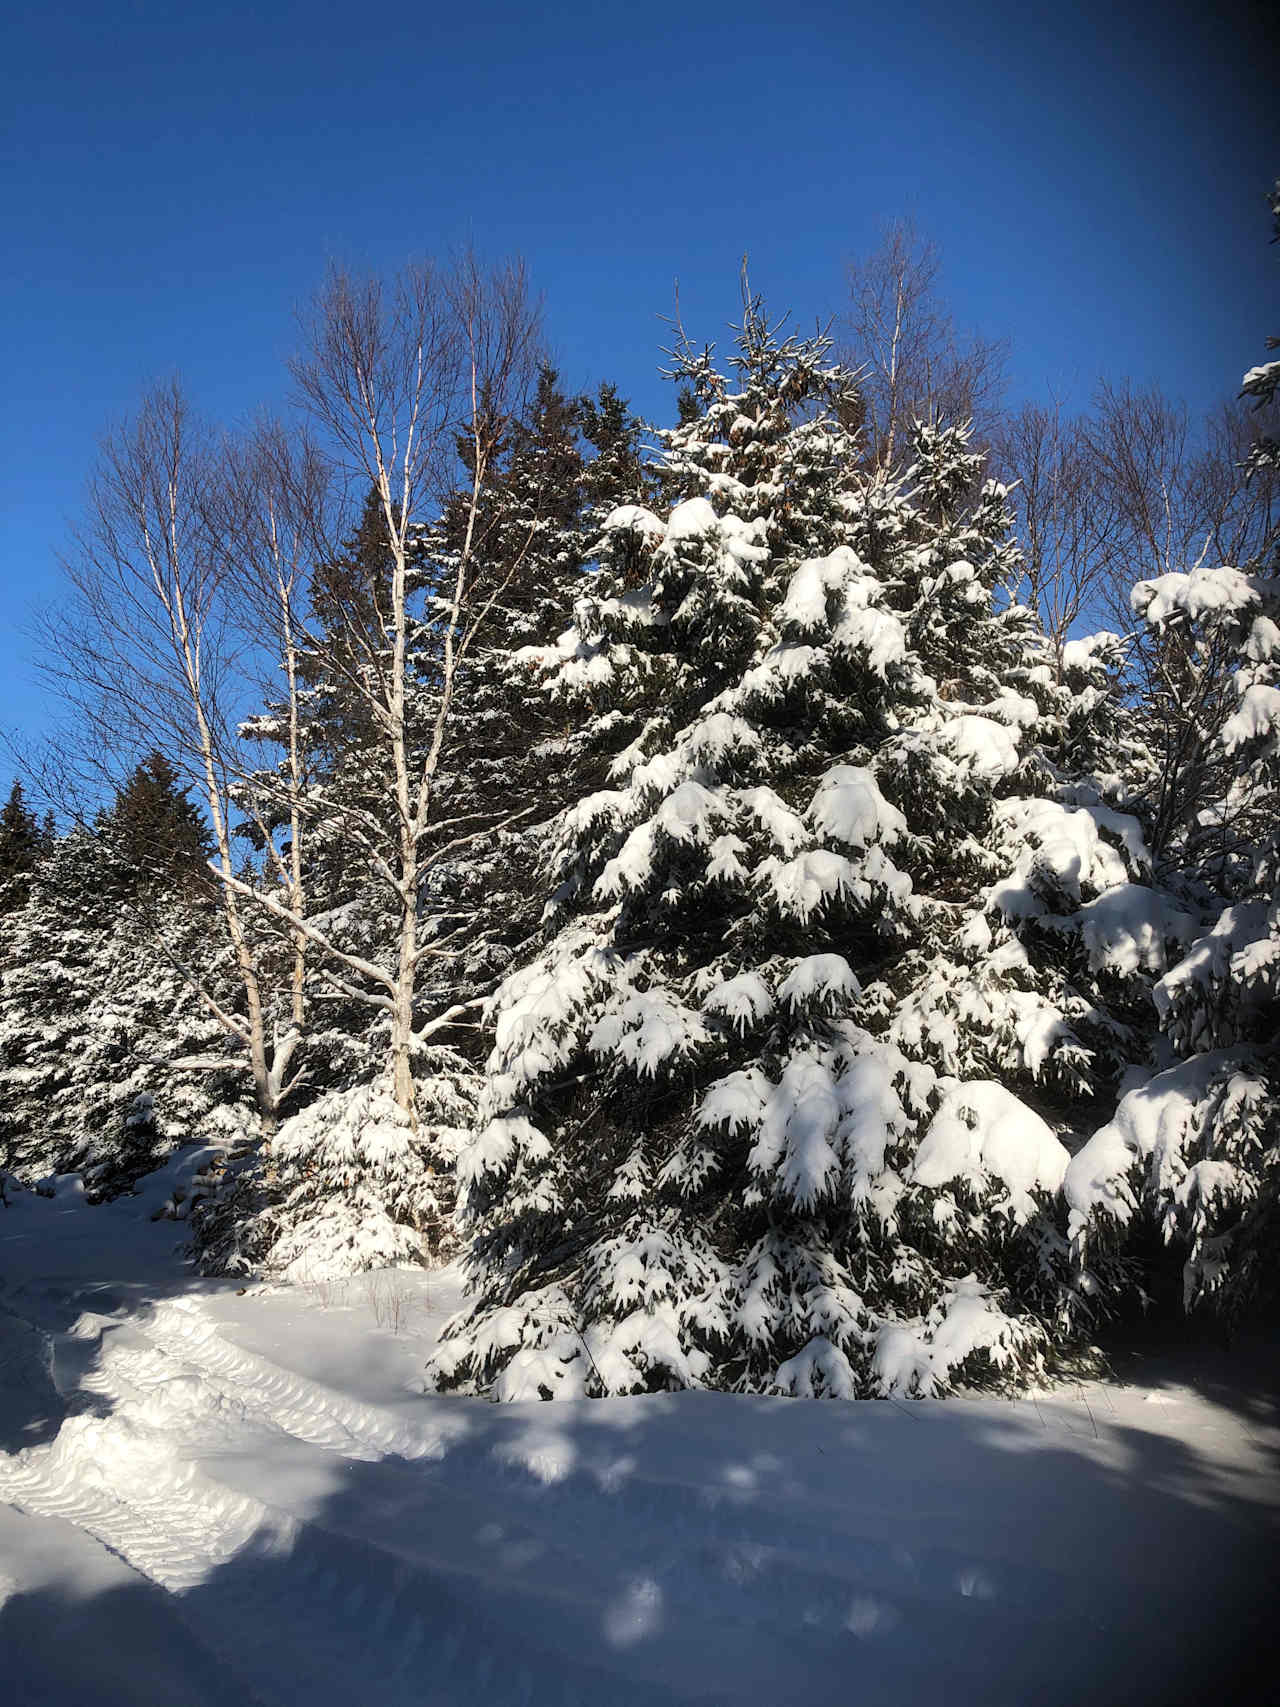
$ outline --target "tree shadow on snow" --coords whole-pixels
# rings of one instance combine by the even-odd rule
[[[17,1706],[324,1707],[471,1707],[647,1707],[666,1702],[977,1707],[1168,1707],[1202,1698],[1243,1702],[1268,1626],[1275,1507],[1242,1460],[1137,1425],[1095,1392],[1013,1407],[987,1402],[831,1404],[683,1394],[604,1403],[506,1407],[424,1396],[420,1418],[439,1443],[436,1457],[350,1456],[268,1430],[207,1453],[140,1541],[158,1561],[211,1549],[196,1582],[166,1594],[58,1516],[9,1513],[0,1527],[0,1601],[5,1593],[5,1546],[26,1560],[38,1542],[53,1562],[0,1604],[0,1694]],[[103,1401],[91,1388],[103,1340],[60,1341],[52,1364],[20,1331],[5,1338],[18,1396],[5,1416],[5,1450],[50,1438],[69,1416]],[[206,1282],[162,1288],[81,1288],[59,1308],[88,1309],[126,1330],[166,1298]],[[236,1500],[263,1498],[263,1518],[226,1558],[208,1540]],[[1257,1419],[1262,1398],[1225,1365],[1211,1376]],[[279,1476],[264,1491],[257,1451]],[[48,1318],[30,1331],[66,1333]]]

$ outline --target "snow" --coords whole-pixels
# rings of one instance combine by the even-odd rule
[[[1062,1184],[1070,1156],[1043,1119],[1002,1086],[993,1081],[975,1081],[955,1084],[946,1091],[917,1154],[911,1177],[918,1186],[943,1187],[959,1180],[985,1187],[1002,1186],[1005,1194],[1001,1207],[1020,1223],[1027,1220],[1036,1212],[1034,1193],[1054,1194]]]
[[[1241,384],[1241,394],[1265,396],[1275,389],[1280,382],[1280,360],[1254,366],[1245,372]]]
[[[1237,709],[1223,724],[1220,737],[1224,751],[1230,754],[1253,743],[1266,741],[1280,753],[1280,690],[1263,683],[1254,683],[1244,688]]]
[[[209,1159],[189,1149],[127,1198],[93,1209],[73,1190],[51,1200],[21,1193],[0,1217],[0,1674],[13,1707],[345,1707],[349,1703],[562,1707],[561,1703],[815,1703],[1095,1704],[1231,1697],[1230,1684],[1270,1630],[1269,1557],[1280,1495],[1271,1467],[1280,1417],[1260,1372],[1201,1358],[1181,1365],[1149,1358],[1137,1382],[1070,1386],[1030,1399],[831,1403],[690,1392],[544,1405],[423,1396],[421,1367],[459,1293],[456,1274],[392,1268],[348,1281],[245,1286],[197,1279],[172,1250],[174,1225],[150,1215]],[[876,1351],[888,1390],[956,1359],[999,1329],[976,1282],[957,1280],[936,1320],[883,1335]],[[659,1309],[634,1312],[576,1354],[643,1364],[678,1354]],[[778,1373],[794,1392],[839,1394],[843,1354],[821,1335]],[[546,1297],[543,1339],[503,1379],[529,1392],[567,1367],[554,1298]],[[659,1248],[618,1253],[641,1293],[652,1292],[668,1259]]]
[[[757,1023],[774,1010],[773,998],[765,981],[757,971],[747,971],[720,982],[704,997],[703,1012],[727,1017],[737,1029],[742,1030]]]
[[[1261,580],[1235,568],[1201,566],[1186,573],[1174,572],[1138,582],[1131,592],[1132,608],[1154,626],[1178,613],[1195,620],[1221,613],[1241,613],[1261,601]]]
[[[712,826],[725,817],[726,807],[722,795],[690,780],[680,784],[662,804],[653,820],[655,825],[676,841],[705,845],[713,839]]]
[[[787,592],[778,612],[780,622],[792,624],[804,632],[826,626],[829,592],[840,585],[846,571],[846,561],[854,558],[852,553],[846,546],[827,557],[805,560],[792,575]]]
[[[907,635],[901,620],[891,612],[850,602],[831,639],[835,649],[863,654],[871,668],[883,677],[891,666],[901,663],[907,654]]]
[[[772,1088],[765,1102],[756,1143],[749,1156],[749,1164],[756,1173],[767,1178],[777,1173],[783,1192],[802,1208],[809,1208],[829,1193],[839,1173],[839,1158],[831,1143],[841,1114],[840,1101],[829,1066],[816,1054],[803,1050],[790,1059],[777,1086]]]
[[[810,806],[809,815],[819,831],[849,846],[862,849],[877,840],[890,845],[907,833],[907,820],[882,794],[872,773],[863,767],[837,765],[830,768],[821,779]]]
[[[833,951],[803,957],[795,962],[778,989],[778,1001],[789,1007],[804,1006],[816,1000],[838,1006],[860,994],[859,979],[845,958]]]
[[[792,685],[808,677],[824,657],[823,649],[795,642],[781,642],[770,649],[761,662],[743,675],[737,692],[745,702],[754,699],[770,704],[782,698]]]
[[[642,1076],[652,1076],[672,1055],[685,1055],[711,1039],[698,1016],[658,989],[646,992],[627,992],[609,1003],[588,1037],[588,1048],[597,1055],[616,1054]]]
[[[845,857],[817,848],[788,861],[771,857],[761,862],[756,871],[757,880],[770,886],[780,913],[804,922],[827,903],[839,900],[854,890],[857,883],[857,870]]]
[[[810,838],[802,819],[790,809],[774,790],[766,786],[760,786],[753,789],[741,791],[737,797],[785,855],[790,856],[806,845]]]
[[[1167,896],[1144,885],[1122,883],[1083,905],[1068,923],[1080,931],[1093,969],[1104,967],[1128,976],[1143,970],[1162,974],[1169,964],[1167,944],[1186,944],[1196,935],[1196,921]]]
[[[1261,901],[1239,903],[1223,910],[1210,930],[1197,938],[1184,956],[1157,981],[1152,992],[1157,1009],[1163,1017],[1195,991],[1226,980],[1238,955],[1255,942],[1265,937],[1267,930],[1267,905]]]
[[[1183,945],[1196,933],[1196,920],[1162,892],[1128,880],[1130,870],[1149,871],[1151,857],[1137,819],[1104,806],[1067,807],[1046,799],[1014,799],[998,802],[995,810],[1007,847],[1019,850],[1013,871],[990,887],[986,903],[1009,920],[1039,918],[1046,927],[1081,936],[1093,970],[1108,969],[1129,977],[1141,971],[1165,972],[1168,944]],[[1054,912],[1051,903],[1058,898],[1083,903],[1067,916]]]
[[[808,634],[829,629],[829,605],[834,598],[834,626],[830,630],[830,643],[839,651],[861,653],[872,669],[883,677],[890,666],[900,663],[906,655],[908,636],[898,616],[875,605],[883,593],[875,575],[849,546],[839,546],[826,557],[803,561],[792,576],[777,616],[784,628]]]
[[[772,1087],[760,1068],[752,1067],[735,1071],[711,1083],[701,1102],[698,1115],[699,1125],[706,1127],[725,1126],[732,1133],[757,1127]]]
[[[703,497],[695,497],[678,504],[672,511],[666,527],[666,543],[699,537],[715,530],[719,525],[719,519],[709,501]]]
[[[1007,1361],[1007,1350],[1018,1337],[1017,1325],[1006,1316],[972,1274],[956,1282],[927,1322],[915,1325],[891,1323],[879,1332],[873,1370],[881,1393],[885,1396],[918,1394],[927,1397],[940,1390],[959,1366],[976,1351],[987,1351],[998,1365]]]
[[[560,952],[520,970],[505,981],[493,999],[495,1041],[493,1055],[494,1066],[510,1076],[513,1095],[572,1054],[572,1022],[596,989],[616,982],[619,969],[618,958],[598,949],[589,930],[568,933],[560,944]]]
[[[1064,642],[1061,651],[1062,668],[1065,672],[1089,675],[1105,668],[1124,644],[1122,637],[1112,631],[1104,630]]]
[[[604,519],[602,526],[604,532],[634,532],[658,538],[663,537],[667,531],[666,526],[653,512],[638,504],[626,504],[612,509]]]
[[[986,781],[997,781],[1017,770],[1020,762],[1017,741],[1017,733],[994,719],[972,714],[964,714],[943,722],[941,732],[943,743],[970,777]]]
[[[749,752],[760,749],[760,736],[747,721],[726,711],[715,711],[694,723],[683,744],[689,756],[696,761],[714,764],[733,750]]]
[[[748,869],[741,856],[747,852],[746,844],[736,836],[729,834],[714,838],[708,849],[707,875],[709,880],[731,883],[744,881],[748,874]]]
[[[1072,1159],[1063,1179],[1064,1194],[1070,1209],[1069,1230],[1073,1239],[1081,1240],[1099,1213],[1126,1224],[1137,1207],[1130,1176],[1137,1164],[1145,1164],[1155,1186],[1173,1187],[1184,1174],[1183,1149],[1194,1133],[1197,1116],[1213,1083],[1232,1066],[1229,1052],[1217,1051],[1193,1057],[1134,1086],[1121,1099],[1112,1120],[1094,1134]]]
[[[1027,881],[1033,876],[1042,882],[1047,877],[1070,898],[1079,901],[1085,887],[1098,891],[1126,881],[1129,874],[1121,855],[1098,832],[1105,827],[1114,829],[1124,815],[1091,808],[1069,808],[1048,799],[1013,799],[996,802],[995,813],[1009,843],[1023,848],[1014,875],[992,889],[989,901],[1010,916],[1019,917],[1045,909],[1034,897],[1034,885]],[[1132,828],[1141,843],[1141,828],[1131,819]],[[1024,890],[1033,900],[1022,899]]]

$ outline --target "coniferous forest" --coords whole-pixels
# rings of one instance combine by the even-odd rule
[[[1004,1389],[1088,1364],[1108,1321],[1144,1305],[1240,1320],[1275,1298],[1280,1179],[1280,651],[1274,361],[1202,430],[1159,393],[1103,384],[1084,415],[999,405],[1000,346],[958,338],[935,291],[932,253],[902,226],[853,278],[847,311],[807,335],[742,284],[731,338],[704,346],[673,324],[670,421],[640,422],[615,384],[572,397],[543,353],[537,298],[519,263],[414,265],[388,281],[330,272],[304,322],[289,414],[232,434],[201,418],[175,383],[155,389],[106,437],[59,601],[41,623],[41,667],[68,712],[65,737],[32,753],[0,816],[0,1147],[7,1198],[79,1175],[90,1203],[114,1199],[186,1145],[200,1161],[164,1206],[205,1274],[328,1278],[394,1263],[464,1263],[469,1288],[430,1362],[431,1385],[512,1400],[697,1388],[843,1398]]]

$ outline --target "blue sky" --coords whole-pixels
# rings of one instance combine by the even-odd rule
[[[839,308],[845,260],[873,247],[885,219],[908,214],[943,250],[945,292],[960,324],[1013,339],[1013,394],[1085,396],[1098,374],[1158,380],[1200,410],[1228,391],[1280,324],[1280,253],[1271,248],[1263,193],[1280,170],[1280,120],[1269,95],[1263,7],[892,3],[826,0],[642,8],[588,3],[378,6],[139,0],[10,3],[0,33],[3,433],[0,443],[0,729],[37,731],[45,718],[21,629],[34,605],[57,596],[56,554],[79,507],[97,436],[155,378],[176,369],[206,408],[231,420],[283,395],[280,360],[291,348],[293,312],[333,257],[389,270],[406,257],[470,241],[487,254],[523,253],[546,300],[550,342],[570,385],[613,379],[643,412],[665,414],[670,402],[656,374],[677,275],[686,325],[697,340],[718,337],[735,308],[739,256],[749,252],[753,285],[806,321]]]

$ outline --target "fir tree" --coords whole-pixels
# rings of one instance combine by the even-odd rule
[[[661,474],[674,505],[665,519],[632,503],[606,518],[603,562],[568,634],[537,657],[551,698],[578,707],[615,751],[610,782],[562,814],[550,839],[547,949],[499,990],[481,1133],[459,1158],[477,1299],[451,1326],[433,1365],[435,1380],[509,1398],[699,1385],[812,1394],[928,1393],[1039,1367],[1073,1301],[1054,1200],[1069,1156],[1042,1112],[1115,1073],[1124,1026],[1054,966],[1065,936],[1090,974],[1091,896],[1134,874],[1143,857],[1138,825],[1115,811],[1046,798],[1055,780],[1040,747],[1058,731],[1062,700],[1032,616],[994,598],[1009,569],[1008,515],[998,487],[979,490],[963,432],[921,431],[909,488],[859,474],[852,377],[830,363],[826,339],[781,338],[749,301],[732,382],[706,352],[679,357],[696,405],[661,442]],[[1037,961],[1021,938],[1030,917],[1052,950]]]
[[[180,894],[208,893],[210,880],[208,865],[214,849],[208,827],[172,765],[160,751],[153,751],[137,766],[117,791],[111,808],[101,817],[97,831],[111,846],[118,861],[131,873],[137,892],[157,889]]]
[[[1235,1313],[1276,1289],[1275,1241],[1280,1227],[1280,735],[1280,579],[1223,566],[1169,574],[1135,588],[1135,603],[1149,623],[1177,625],[1196,650],[1234,653],[1234,711],[1203,737],[1217,789],[1201,798],[1189,854],[1199,857],[1179,875],[1199,923],[1184,954],[1154,986],[1156,1008],[1173,1064],[1134,1083],[1110,1122],[1079,1152],[1066,1179],[1077,1251],[1083,1262],[1112,1242],[1107,1228],[1151,1226],[1182,1258],[1182,1295],[1187,1306],[1206,1298]]]
[[[225,971],[212,951],[208,907],[188,897],[153,892],[139,904],[136,867],[121,861],[111,841],[82,828],[55,841],[22,906],[5,915],[2,926],[3,974],[0,980],[0,1127],[8,1134],[12,1166],[32,1184],[46,1174],[82,1170],[91,1199],[119,1193],[176,1145],[196,1137],[233,1139],[242,1129],[238,1080],[230,1074],[186,1069],[184,1059],[220,1055],[222,1032],[204,1010],[190,983],[195,975],[226,1002]]]
[[[1256,411],[1272,411],[1280,393],[1280,360],[1271,360],[1255,366],[1244,375],[1240,395],[1249,397]],[[1280,442],[1270,433],[1260,433],[1251,450],[1246,467],[1250,477],[1280,472]],[[1280,181],[1277,181],[1268,198],[1273,221],[1272,243],[1280,242]],[[1268,349],[1280,349],[1280,337],[1272,336],[1267,339]]]
[[[546,793],[555,786],[557,730],[555,720],[525,694],[519,672],[508,668],[511,654],[554,633],[565,606],[573,598],[585,555],[582,515],[584,465],[577,438],[577,411],[559,387],[556,371],[543,364],[528,416],[514,425],[503,448],[501,469],[488,487],[472,545],[477,562],[472,598],[489,606],[479,652],[468,660],[459,685],[459,715],[451,740],[448,764],[456,810],[498,820],[535,806],[543,817],[552,809]],[[428,556],[438,556],[446,567],[458,549],[465,508],[460,501],[447,509],[440,527],[423,542]]]
[[[575,407],[581,434],[595,452],[582,469],[583,525],[587,540],[595,539],[607,514],[621,503],[646,503],[650,498],[651,479],[643,458],[641,444],[642,426],[614,385],[604,381],[593,396],[580,396]]]
[[[15,779],[8,798],[0,814],[0,911],[7,911],[22,904],[29,890],[31,879],[50,843],[50,836],[26,803],[25,794],[20,780]]]
[[[1167,573],[1134,587],[1132,605],[1169,656],[1182,659],[1196,719],[1189,738],[1165,756],[1160,794],[1186,802],[1176,878],[1200,922],[1193,941],[1153,988],[1164,1044],[1158,1072],[1139,1075],[1109,1121],[1074,1158],[1066,1180],[1076,1252],[1082,1263],[1127,1237],[1132,1246],[1148,1228],[1180,1259],[1182,1301],[1188,1308],[1202,1301],[1233,1316],[1276,1296],[1280,1229],[1280,544],[1273,533],[1256,563]],[[1271,362],[1245,375],[1244,390],[1265,404],[1280,385],[1280,363]],[[1255,470],[1267,468],[1275,450],[1264,440],[1254,449]],[[1280,233],[1280,188],[1272,201]]]

